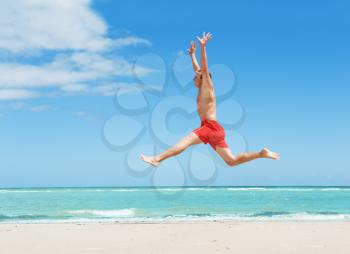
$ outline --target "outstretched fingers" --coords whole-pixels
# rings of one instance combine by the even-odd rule
[[[209,32],[206,36],[207,41],[208,40],[212,39],[213,35],[212,37],[212,33]]]
[[[213,35],[212,37],[212,33],[208,32],[208,33],[203,32],[202,37],[201,39],[199,36],[196,36],[197,40],[199,41],[201,45],[205,45],[211,38],[212,40]]]

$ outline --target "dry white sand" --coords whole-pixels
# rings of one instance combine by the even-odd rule
[[[125,253],[129,254],[138,253],[160,253],[164,254],[179,253],[248,253],[267,254],[276,253],[280,254],[287,253],[309,254],[313,253],[322,254],[350,253],[350,222],[324,221],[317,222],[313,221],[303,222],[281,221],[267,222],[234,222],[187,222],[165,223],[97,223],[75,224],[71,223],[49,224],[0,224],[0,254],[24,254],[89,253],[110,253],[116,254]]]

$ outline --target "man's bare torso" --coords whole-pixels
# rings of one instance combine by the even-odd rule
[[[197,110],[201,121],[206,119],[211,120],[216,120],[216,99],[213,86],[211,82],[213,81],[209,81],[204,77],[203,76],[203,81],[201,85],[200,84],[199,89],[197,97]]]

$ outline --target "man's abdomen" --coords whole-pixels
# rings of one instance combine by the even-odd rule
[[[209,119],[210,120],[216,120],[216,107],[215,103],[207,103],[210,105],[201,105],[199,104],[201,103],[197,103],[197,108],[198,114],[201,120]],[[213,104],[211,105],[209,104]]]
[[[206,89],[202,87],[200,87],[197,98],[197,110],[201,120],[209,119],[212,120],[216,120],[216,100],[214,92],[212,89]]]

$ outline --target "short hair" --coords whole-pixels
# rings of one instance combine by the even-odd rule
[[[209,74],[210,79],[212,79],[212,75],[209,71],[208,75]],[[202,78],[202,74],[203,76],[202,72],[200,76],[201,76],[201,80]],[[199,71],[201,71],[200,69]]]

